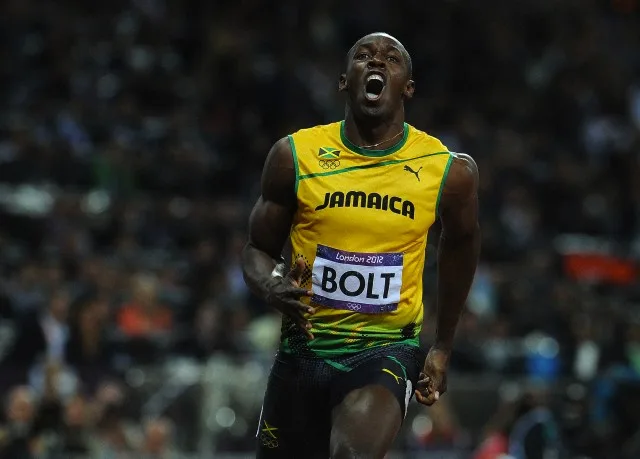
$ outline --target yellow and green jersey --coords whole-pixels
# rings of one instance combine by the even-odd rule
[[[314,339],[309,341],[285,318],[281,347],[282,351],[322,358],[328,358],[394,343],[417,344],[423,318],[422,279],[428,230],[435,221],[442,188],[453,156],[439,140],[407,124],[400,142],[393,147],[383,150],[370,150],[355,146],[344,136],[344,121],[301,130],[289,136],[296,169],[296,191],[298,207],[292,225],[291,236],[293,260],[303,257],[308,267],[303,278],[303,287],[311,289],[314,295],[308,300],[318,311],[310,318]]]

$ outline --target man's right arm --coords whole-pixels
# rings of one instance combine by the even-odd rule
[[[312,295],[311,291],[301,288],[300,281],[305,268],[303,259],[297,260],[291,271],[284,275],[281,254],[286,240],[289,236],[297,202],[295,194],[296,175],[292,150],[288,138],[283,138],[274,145],[268,155],[262,175],[261,194],[250,216],[248,242],[242,253],[242,267],[245,280],[251,291],[267,303],[292,319],[304,332],[312,340],[314,335],[310,332],[311,324],[304,314],[315,314],[315,309],[299,300],[303,296],[308,297]]]
[[[281,253],[290,231],[293,218],[296,208],[295,186],[296,176],[294,161],[289,138],[285,137],[275,143],[268,154],[262,174],[261,185],[261,194],[250,215],[248,241],[242,253],[242,267],[245,280],[250,290],[260,298],[267,300],[268,294],[268,286],[272,278],[272,273],[277,264],[281,263]]]

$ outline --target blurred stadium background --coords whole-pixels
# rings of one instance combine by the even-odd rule
[[[72,457],[249,458],[266,377],[278,339],[279,317],[246,292],[239,264],[248,213],[258,193],[260,172],[267,150],[276,139],[299,128],[342,118],[344,101],[335,91],[346,51],[360,35],[381,29],[397,36],[413,55],[417,95],[407,110],[410,123],[441,138],[451,150],[472,153],[481,168],[483,256],[459,331],[448,395],[430,411],[412,404],[392,458],[498,458],[488,450],[506,440],[532,408],[551,415],[543,436],[526,438],[528,458],[548,458],[541,449],[556,434],[564,443],[559,458],[640,458],[640,292],[637,269],[640,245],[640,7],[635,0],[435,0],[431,1],[165,0],[1,0],[0,11],[0,386],[4,401],[0,423],[0,458]],[[426,308],[433,312],[434,257],[425,268]],[[423,342],[428,346],[433,329],[426,327]]]

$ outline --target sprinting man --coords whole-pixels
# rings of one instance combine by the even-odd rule
[[[404,123],[404,104],[414,93],[411,58],[402,44],[388,34],[376,33],[360,38],[348,52],[346,73],[340,77],[338,88],[347,95],[344,121],[303,129],[276,142],[267,157],[262,176],[261,194],[250,216],[249,240],[243,252],[244,276],[252,292],[283,313],[281,344],[271,371],[257,433],[259,459],[382,458],[389,449],[400,428],[413,393],[421,404],[432,405],[446,390],[446,376],[455,330],[472,282],[479,254],[478,173],[475,162],[467,155],[452,153],[437,139]],[[418,345],[423,318],[422,279],[428,230],[439,216],[443,232],[439,243],[436,340],[425,358]],[[292,269],[286,274],[281,254],[289,237],[293,251]]]

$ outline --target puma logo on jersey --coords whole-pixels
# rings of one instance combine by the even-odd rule
[[[381,370],[395,378],[397,384],[400,384],[400,381],[404,381],[404,379],[403,378],[398,376],[391,371],[385,368]]]
[[[416,171],[413,170],[410,166],[406,165],[405,165],[403,170],[411,173],[415,175],[418,181],[420,182],[420,179],[419,174],[422,167],[421,167]]]

